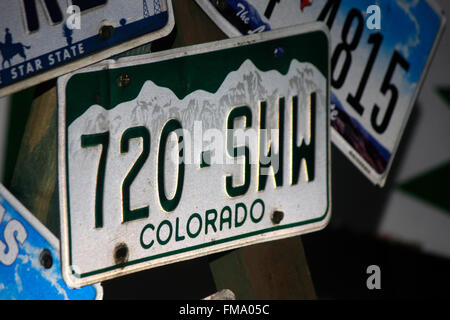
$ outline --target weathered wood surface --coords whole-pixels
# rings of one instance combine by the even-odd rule
[[[19,153],[10,188],[13,194],[44,224],[56,235],[59,236],[59,212],[57,182],[57,109],[56,87],[53,85],[48,88],[41,85],[41,90],[37,90],[37,95],[33,101]]]

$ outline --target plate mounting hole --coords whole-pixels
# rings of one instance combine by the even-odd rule
[[[99,33],[99,35],[101,40],[105,41],[109,39],[110,39],[114,32],[114,27],[110,25],[104,25],[100,28]]]
[[[53,259],[50,250],[46,249],[43,249],[39,257],[40,264],[46,269],[50,269],[51,268],[53,264]]]
[[[271,220],[274,225],[276,225],[280,224],[284,217],[284,212],[280,210],[274,210],[271,216]]]
[[[117,265],[120,265],[125,263],[128,261],[129,251],[129,250],[126,244],[124,243],[120,243],[115,247],[114,252],[114,260]]]

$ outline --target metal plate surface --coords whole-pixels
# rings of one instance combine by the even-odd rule
[[[17,1],[0,1],[0,97],[20,90],[99,61],[114,55],[157,39],[169,34],[174,25],[171,0],[54,0],[50,1],[32,0],[21,0]]]
[[[273,32],[205,44],[116,61],[111,60],[60,78],[58,82],[59,102],[59,164],[62,246],[64,276],[71,285],[77,286],[120,276],[128,273],[247,245],[296,235],[322,229],[330,218],[329,63],[329,39],[324,23],[289,28]]]
[[[59,250],[59,242],[57,238],[28,211],[4,186],[0,184],[0,300],[58,300],[62,299],[81,300],[101,299],[103,295],[103,289],[99,284],[78,289],[72,289],[67,286],[62,277]]]
[[[331,109],[332,140],[357,168],[375,184],[383,187],[412,108],[445,25],[445,17],[433,0],[284,0],[280,1],[274,0],[195,0],[219,27],[230,37],[277,29],[282,27],[319,21],[324,21],[330,29],[331,39],[331,82],[332,88]]]

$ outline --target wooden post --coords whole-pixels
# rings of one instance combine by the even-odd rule
[[[235,293],[237,299],[243,299],[247,300],[258,299],[276,300],[283,299],[316,299],[314,288],[300,237],[295,237],[259,244],[238,249],[210,261],[210,267],[218,290],[225,288],[229,289]]]
[[[218,290],[231,289],[235,294],[237,299],[315,299],[315,294],[300,237],[291,238],[242,248],[228,253],[212,256],[210,266]],[[55,82],[49,82],[38,87],[22,143],[11,185],[11,190],[15,196],[49,228],[59,238],[59,210],[57,180],[57,100]],[[176,36],[173,46],[179,47],[222,39],[226,37],[192,0],[173,0],[176,23]]]
[[[21,145],[10,188],[12,193],[44,224],[59,238],[59,210],[57,182],[57,107],[56,88],[52,82],[40,86],[36,93],[32,106]]]

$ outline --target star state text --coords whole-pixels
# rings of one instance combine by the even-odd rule
[[[70,60],[85,53],[83,43],[78,43],[78,44],[53,52],[44,57],[40,57],[13,67],[10,70],[10,75],[12,80],[33,74],[49,66],[57,65],[65,61]]]

